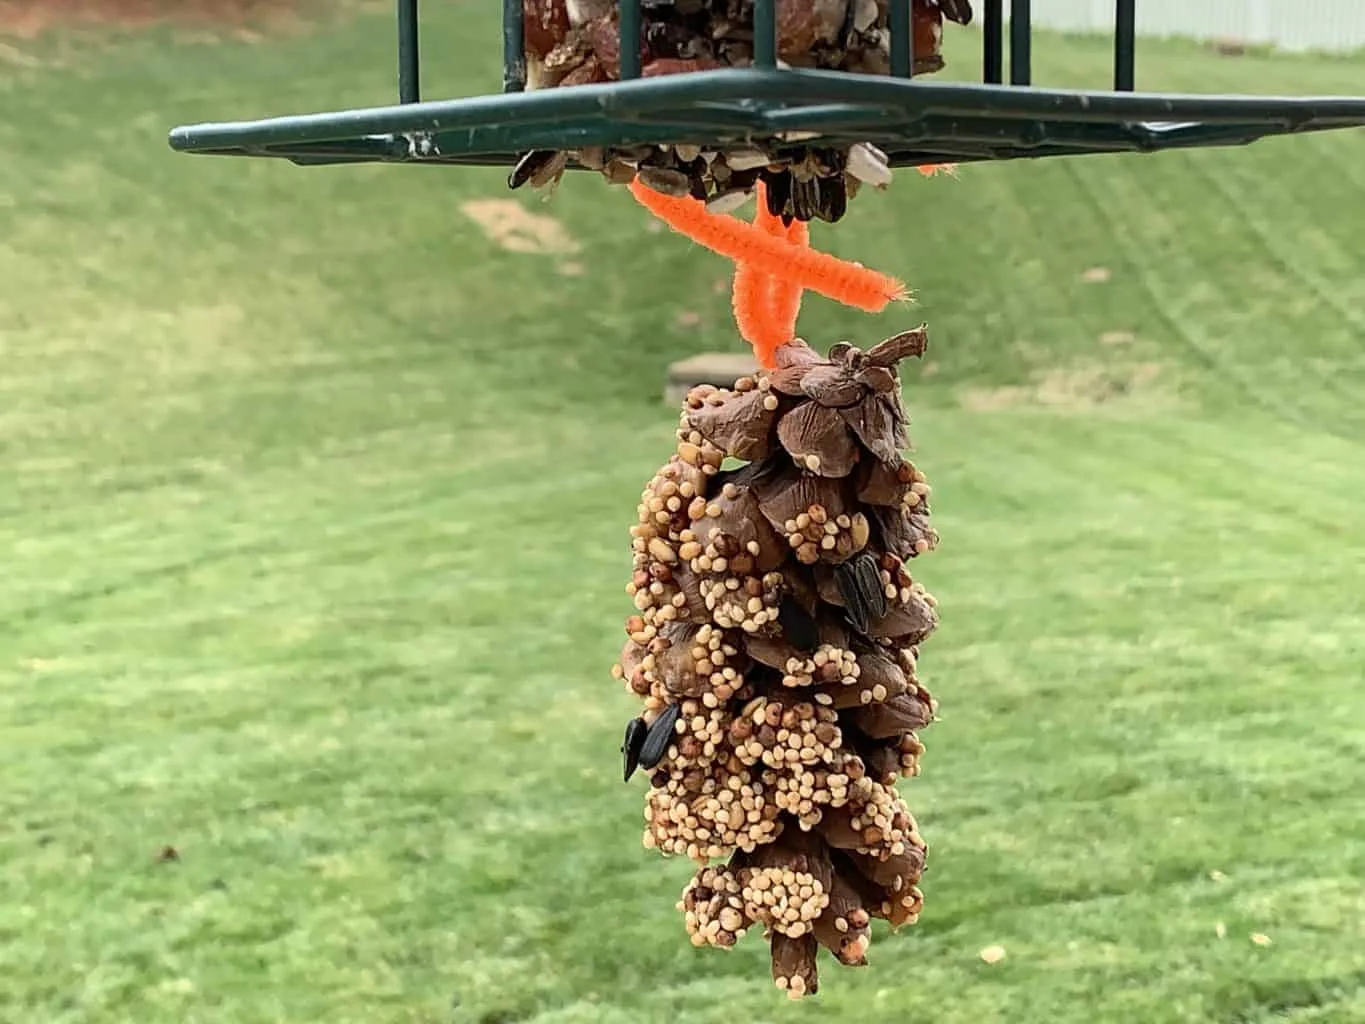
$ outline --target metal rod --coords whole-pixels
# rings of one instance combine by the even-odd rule
[[[399,64],[399,86],[400,102],[404,104],[421,102],[420,75],[420,56],[418,14],[418,0],[398,0]]]
[[[523,0],[503,0],[503,92],[508,93],[518,93],[524,91],[526,80],[526,64],[524,40]]]
[[[983,27],[983,82],[990,84],[1003,84],[1003,0],[985,0]]]
[[[1116,0],[1116,21],[1114,62],[1114,87],[1116,91],[1135,91],[1136,11],[1136,0]]]
[[[620,34],[619,51],[619,76],[622,81],[639,78],[641,74],[641,50],[642,16],[640,0],[619,0],[619,30]]]
[[[639,124],[642,131],[672,131],[671,122],[679,111],[699,118],[708,109],[730,110],[739,95],[760,112],[767,105],[851,103],[864,110],[883,106],[899,112],[900,122],[888,122],[893,137],[924,118],[979,119],[985,102],[998,120],[1110,125],[1114,122],[1158,122],[1163,125],[1261,125],[1280,132],[1365,126],[1365,97],[1284,97],[1125,93],[1066,90],[995,88],[926,79],[915,82],[826,71],[765,71],[732,68],[606,84],[529,91],[519,96],[485,95],[464,99],[274,118],[262,121],[181,126],[172,133],[171,146],[178,150],[253,147],[353,139],[360,136],[410,132],[521,131],[532,124],[563,133],[565,123],[584,124],[608,138],[624,124]]]
[[[754,0],[754,65],[759,68],[776,68],[777,54],[777,24],[775,0]]]
[[[1010,39],[1010,79],[1012,85],[1027,86],[1031,84],[1031,0],[1011,0]]]
[[[913,76],[914,53],[913,24],[910,0],[891,0],[889,11],[890,49],[890,72],[893,77],[908,78]]]

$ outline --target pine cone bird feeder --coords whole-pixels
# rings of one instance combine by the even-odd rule
[[[926,846],[895,781],[917,774],[922,747],[917,734],[934,720],[936,703],[917,677],[918,648],[938,624],[934,599],[913,578],[907,566],[936,545],[925,475],[900,454],[907,444],[897,365],[924,352],[928,336],[922,326],[867,350],[839,343],[825,359],[799,339],[776,350],[776,367],[736,381],[733,389],[694,388],[682,410],[676,452],[646,486],[633,534],[634,572],[628,590],[637,608],[615,673],[645,704],[644,714],[627,729],[627,772],[637,764],[649,772],[644,844],[667,855],[687,856],[702,865],[678,902],[693,944],[728,947],[755,927],[770,939],[774,982],[795,998],[818,991],[817,950],[823,945],[841,964],[864,965],[873,917],[901,927],[918,919]]]

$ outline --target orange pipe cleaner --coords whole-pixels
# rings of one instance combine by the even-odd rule
[[[880,312],[892,301],[908,298],[905,285],[896,278],[809,248],[809,225],[795,220],[789,226],[768,211],[762,183],[756,189],[757,210],[753,224],[706,211],[703,203],[695,199],[665,196],[635,181],[629,187],[636,200],[673,230],[736,262],[731,308],[740,334],[752,347],[761,366],[773,368],[777,349],[795,339],[795,327],[804,291],[811,290],[839,302],[870,312]],[[943,164],[918,168],[926,176],[955,171],[955,165]]]
[[[772,325],[766,316],[768,279],[749,264],[741,262],[736,265],[732,289],[732,309],[737,328],[742,338],[751,345],[761,365],[769,367],[772,352],[784,342],[767,333]]]
[[[760,229],[729,216],[709,213],[698,199],[665,196],[635,181],[629,186],[638,201],[674,230],[738,263],[748,263],[764,274],[789,281],[842,303],[871,312],[881,312],[891,301],[906,297],[905,285],[893,277],[800,245],[795,241],[766,234]]]
[[[803,288],[795,282],[774,277],[770,282],[769,299],[775,324],[783,338],[782,345],[796,337],[796,323],[801,305]],[[760,196],[759,201],[766,227],[775,228],[783,231],[787,239],[803,247],[809,247],[809,226],[806,222],[794,221],[788,226],[782,226],[780,217],[772,217],[767,213],[765,200]]]
[[[751,344],[761,365],[772,367],[776,350],[793,339],[803,290],[799,283],[760,271],[749,263],[741,261],[736,266],[733,302],[736,321],[742,337]],[[785,226],[780,218],[768,212],[764,187],[760,182],[757,188],[757,209],[754,224],[768,235],[788,241],[803,248],[809,246],[809,232],[807,223],[795,221]]]

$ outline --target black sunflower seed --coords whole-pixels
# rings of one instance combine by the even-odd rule
[[[675,725],[681,712],[681,706],[677,703],[668,706],[650,726],[640,749],[638,762],[640,766],[648,770],[653,768],[660,762],[672,741]]]
[[[517,162],[507,180],[509,188],[517,189],[523,186],[538,172],[557,156],[557,150],[532,150],[523,155]]]
[[[835,582],[845,606],[846,616],[850,625],[859,633],[866,635],[873,622],[883,617],[886,611],[886,601],[875,559],[869,552],[864,551],[835,568]]]
[[[779,623],[786,639],[793,647],[802,653],[810,653],[819,646],[819,627],[816,621],[798,601],[788,595],[782,602],[779,608]]]
[[[623,781],[628,781],[638,767],[641,749],[645,741],[648,730],[643,719],[637,718],[632,720],[626,725],[624,740],[621,750],[624,761],[624,770]]]
[[[789,203],[791,195],[791,174],[785,170],[777,172],[765,172],[762,176],[765,185],[766,200],[769,213],[775,217],[783,215]]]
[[[855,569],[850,562],[845,562],[835,568],[835,582],[845,606],[845,612],[848,622],[858,633],[866,634],[870,628],[869,611],[863,603]]]
[[[836,223],[843,218],[847,210],[847,190],[842,176],[832,176],[822,180],[820,191],[820,214],[821,218],[831,224]]]
[[[761,180],[765,180],[763,169],[758,168],[748,170],[733,172],[726,183],[726,189],[737,189],[750,190]]]
[[[817,171],[822,178],[837,177],[841,178],[846,168],[846,158],[838,149],[828,148],[814,150],[815,163]]]
[[[939,6],[945,18],[962,25],[970,25],[973,17],[973,12],[969,0],[941,0]]]
[[[880,620],[888,613],[887,600],[878,566],[873,556],[865,550],[854,559],[858,583],[873,622]]]
[[[818,178],[812,177],[806,180],[793,179],[792,192],[793,213],[796,219],[804,222],[808,222],[816,217],[820,208],[820,187]]]

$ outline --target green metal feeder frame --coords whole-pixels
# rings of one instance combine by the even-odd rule
[[[1134,91],[1136,0],[1117,0],[1112,91],[1049,90],[1032,86],[1030,1],[1011,0],[1007,32],[1002,0],[983,0],[982,84],[939,82],[911,78],[914,64],[911,0],[890,0],[891,77],[777,67],[776,0],[753,0],[754,66],[642,78],[638,43],[642,28],[641,0],[619,0],[620,81],[525,92],[522,0],[503,0],[504,93],[422,102],[420,91],[418,0],[398,0],[399,105],[175,128],[169,139],[173,149],[191,153],[284,158],[301,165],[378,162],[454,165],[512,165],[526,151],[684,142],[714,148],[766,146],[779,153],[790,147],[874,143],[898,166],[1245,144],[1267,136],[1365,126],[1365,97],[1280,97],[1146,93]],[[1004,55],[1008,36],[1010,82],[1004,85]]]

